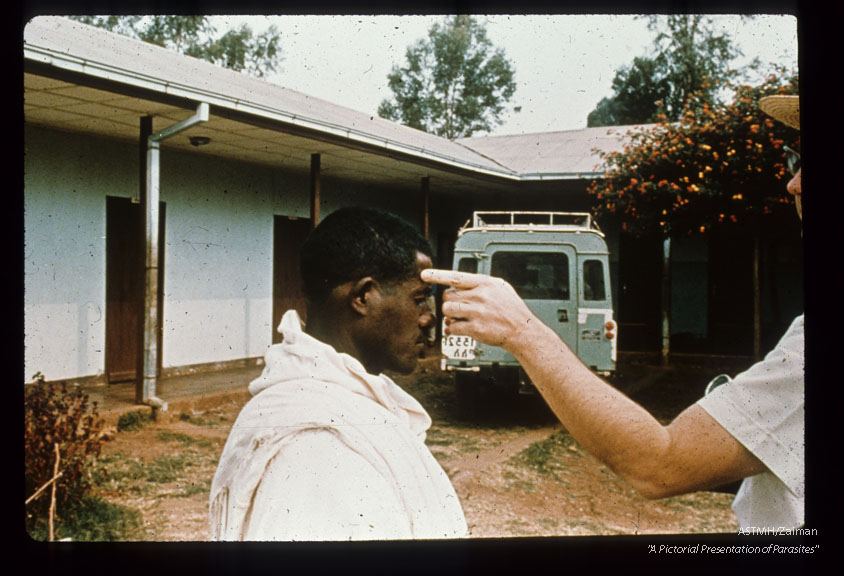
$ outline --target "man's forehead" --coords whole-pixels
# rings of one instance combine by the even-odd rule
[[[431,285],[422,281],[420,277],[417,275],[398,283],[397,285],[400,289],[412,292],[427,292]]]
[[[433,264],[431,258],[423,253],[417,251],[417,263],[418,273],[411,278],[409,278],[397,284],[399,288],[415,294],[418,293],[425,293],[429,291],[431,287],[431,285],[422,281],[419,273],[425,269],[432,268]]]

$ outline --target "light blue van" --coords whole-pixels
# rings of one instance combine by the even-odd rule
[[[589,213],[543,212],[474,212],[473,221],[458,231],[452,269],[501,277],[508,281],[536,315],[559,335],[587,366],[599,374],[610,375],[616,368],[617,325],[614,320],[609,275],[609,254],[604,235]],[[534,389],[516,360],[501,348],[488,346],[466,337],[447,335],[442,331],[442,369],[454,373],[458,396],[458,411],[462,417],[474,416],[480,387],[499,386],[516,392],[531,393]]]

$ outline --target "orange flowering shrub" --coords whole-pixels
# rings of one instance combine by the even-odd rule
[[[616,220],[623,230],[637,234],[659,230],[664,234],[682,234],[705,233],[715,224],[742,224],[753,218],[787,208],[792,201],[785,192],[785,186],[790,176],[787,172],[783,145],[798,149],[799,132],[769,118],[758,106],[759,99],[770,94],[797,94],[797,77],[788,77],[782,70],[780,75],[772,74],[757,86],[725,84],[724,88],[733,92],[732,100],[725,104],[703,101],[698,94],[689,98],[679,121],[670,124],[663,115],[657,124],[631,128],[628,144],[620,151],[602,154],[604,161],[604,178],[590,183],[588,190],[593,200],[593,213],[599,221]]]

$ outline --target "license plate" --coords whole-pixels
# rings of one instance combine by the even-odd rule
[[[442,353],[446,358],[458,360],[470,360],[475,358],[475,343],[474,339],[467,336],[443,335],[441,343],[441,349]]]

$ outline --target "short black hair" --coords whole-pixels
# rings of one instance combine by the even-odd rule
[[[327,216],[307,237],[300,252],[300,268],[305,298],[310,303],[322,303],[333,289],[342,283],[370,276],[382,283],[400,282],[412,278],[418,273],[417,251],[431,257],[431,246],[421,233],[406,221],[390,213],[367,207],[349,207],[336,210]]]

